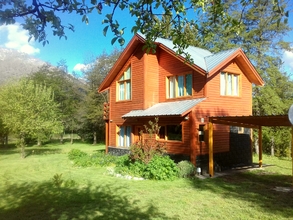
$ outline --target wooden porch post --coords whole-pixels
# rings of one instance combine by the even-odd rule
[[[106,121],[105,124],[105,140],[106,150],[105,148],[106,154],[108,153],[109,139],[109,121]]]
[[[214,169],[213,152],[213,123],[211,122],[209,122],[209,129],[208,127],[209,133],[209,173],[210,177],[213,177],[214,175]]]
[[[293,125],[291,128],[291,153],[292,167],[292,186],[293,184]]]
[[[261,169],[262,165],[262,128],[263,127],[259,126],[259,130],[258,134],[259,138],[258,136],[259,146],[259,166]]]

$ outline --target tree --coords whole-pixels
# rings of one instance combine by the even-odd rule
[[[35,84],[44,84],[52,89],[54,93],[55,101],[59,104],[58,106],[61,116],[60,120],[61,120],[64,126],[64,130],[72,132],[76,130],[77,124],[77,110],[80,103],[83,98],[84,94],[83,83],[82,83],[71,75],[66,72],[67,68],[66,61],[62,60],[59,63],[57,68],[49,65],[45,65],[36,72],[32,73],[29,78],[29,79],[33,80]],[[60,138],[61,144],[63,141],[63,136],[64,132],[62,130]],[[71,134],[71,142],[73,142],[73,137]]]
[[[108,73],[120,55],[121,51],[115,48],[110,54],[106,53],[105,51],[100,55],[96,59],[92,68],[84,72],[84,77],[86,84],[86,96],[83,102],[80,106],[79,110],[80,114],[80,118],[82,126],[79,131],[81,136],[85,136],[85,132],[90,133],[90,138],[93,139],[93,144],[96,144],[98,138],[104,139],[104,131],[103,108],[103,104],[108,101],[108,93],[97,93],[97,89],[100,85],[105,77]]]
[[[203,16],[211,24],[216,25],[220,22],[224,23],[225,29],[231,32],[234,28],[238,29],[241,22],[241,17],[236,19],[230,15],[227,11],[226,5],[220,0],[152,0],[147,1],[143,0],[134,1],[128,0],[101,0],[103,1],[92,0],[89,2],[82,0],[57,0],[47,1],[31,0],[30,4],[23,0],[17,0],[13,1],[9,0],[7,1],[0,1],[0,24],[11,24],[15,22],[17,18],[23,18],[22,23],[24,29],[28,30],[30,35],[44,44],[48,43],[46,31],[46,26],[51,26],[54,35],[60,37],[66,37],[65,29],[74,30],[74,26],[70,24],[67,26],[63,24],[60,18],[60,13],[75,13],[82,16],[82,21],[88,24],[89,20],[88,15],[92,13],[104,14],[105,18],[102,22],[105,26],[103,30],[105,36],[109,28],[114,35],[112,42],[118,41],[121,46],[125,41],[123,37],[125,27],[121,28],[119,22],[116,18],[118,14],[124,13],[129,16],[133,17],[135,24],[131,30],[133,33],[140,32],[146,35],[148,49],[155,49],[153,42],[159,34],[166,35],[167,32],[170,35],[179,53],[183,53],[183,49],[188,46],[188,42],[184,36],[184,29],[187,25],[192,29],[200,29],[199,23]],[[284,17],[286,22],[289,12],[279,3],[283,0],[270,0],[273,4],[272,13],[273,11],[273,17],[277,17],[279,23]],[[243,0],[236,2],[241,7],[240,11],[253,5],[257,1]],[[206,29],[206,34],[211,33]],[[168,16],[168,22],[164,19]],[[171,26],[171,31],[167,28]]]
[[[54,95],[51,89],[43,85],[35,85],[33,81],[24,79],[19,82],[2,87],[0,93],[1,116],[3,123],[10,131],[18,136],[19,140],[18,145],[21,150],[21,157],[25,158],[25,137],[29,136],[37,137],[40,141],[44,135],[49,135],[60,132],[63,128],[58,109],[58,105],[54,100]]]

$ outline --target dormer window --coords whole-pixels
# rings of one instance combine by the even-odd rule
[[[167,78],[167,82],[168,86],[167,95],[168,98],[174,98],[186,96],[191,96],[192,94],[192,74],[187,74],[183,75],[171,76]]]
[[[220,94],[223,96],[239,96],[239,75],[235,74],[228,73],[224,72],[222,72],[220,76]]]
[[[131,98],[131,67],[129,66],[123,74],[118,81],[118,100],[130,100]]]

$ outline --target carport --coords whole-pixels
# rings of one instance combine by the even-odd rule
[[[213,151],[214,147],[213,138],[213,124],[221,124],[229,126],[234,126],[241,127],[258,129],[259,161],[259,167],[262,167],[262,126],[273,127],[279,127],[281,126],[292,127],[291,134],[291,147],[292,169],[292,177],[293,175],[293,128],[288,116],[289,115],[274,115],[270,116],[231,116],[209,117],[208,131],[209,143],[209,174],[211,177],[214,176],[214,168]],[[293,185],[293,179],[292,182]]]

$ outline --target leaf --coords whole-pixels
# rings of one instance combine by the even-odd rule
[[[117,38],[118,37],[114,37],[111,41],[112,46],[115,42],[116,42]]]
[[[103,35],[106,36],[109,26],[106,26],[103,30]]]

